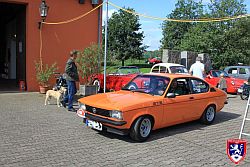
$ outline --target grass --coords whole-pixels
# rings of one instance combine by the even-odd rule
[[[130,60],[126,60],[124,64],[126,66],[137,66],[143,74],[144,73],[149,73],[152,66],[153,65],[145,63],[145,60],[141,60],[131,59]],[[107,69],[106,67],[107,73],[115,73],[118,67],[122,66],[122,62],[114,61],[116,62],[108,63],[107,61]],[[103,72],[103,69],[102,70]]]

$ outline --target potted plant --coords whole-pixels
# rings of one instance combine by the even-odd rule
[[[98,46],[94,44],[91,44],[90,46],[86,48],[82,51],[79,51],[78,58],[77,56],[76,62],[78,65],[78,71],[80,76],[81,76],[79,89],[80,95],[86,96],[94,94],[98,93],[97,92],[97,86],[95,85],[93,85],[93,80],[95,75],[99,73],[98,62],[98,55],[102,54],[101,53],[100,48],[98,48]]]
[[[40,87],[40,93],[46,93],[46,92],[49,88],[50,84],[49,86],[49,80],[54,73],[58,68],[57,69],[57,64],[55,63],[50,66],[47,64],[43,65],[43,64],[39,62],[35,62],[36,78],[39,83]]]

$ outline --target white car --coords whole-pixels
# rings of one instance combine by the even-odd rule
[[[159,64],[155,64],[151,69],[150,73],[170,73],[189,74],[188,71],[185,66],[181,65],[182,64],[168,63],[157,63]]]

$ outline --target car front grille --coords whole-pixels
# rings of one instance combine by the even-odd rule
[[[89,112],[99,115],[103,116],[110,117],[110,115],[109,110],[101,109],[102,108],[97,108],[92,106],[86,105],[86,110]]]

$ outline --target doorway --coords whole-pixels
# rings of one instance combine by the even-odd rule
[[[0,2],[0,91],[19,91],[19,82],[24,81],[25,83],[26,77],[26,37],[26,5],[2,2]]]

